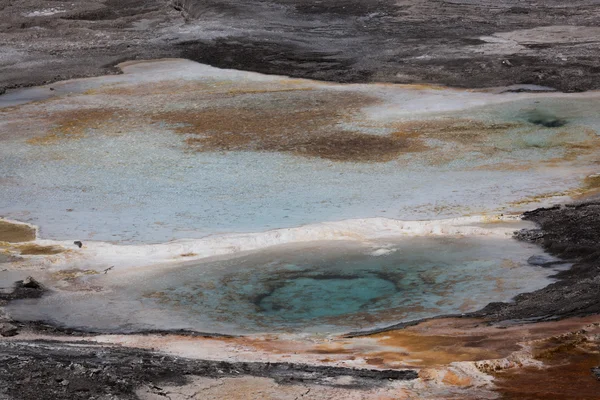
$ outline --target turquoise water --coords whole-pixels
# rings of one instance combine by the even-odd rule
[[[344,242],[329,242],[277,247],[236,257],[170,268],[160,271],[135,271],[87,277],[77,285],[105,288],[99,291],[77,292],[56,292],[41,299],[22,301],[9,306],[11,313],[18,319],[41,319],[62,325],[108,331],[137,331],[147,329],[190,329],[205,332],[233,333],[288,332],[336,333],[379,326],[443,314],[473,311],[492,301],[507,301],[520,292],[541,288],[552,281],[547,277],[554,271],[526,264],[526,259],[534,254],[541,254],[538,248],[509,239],[457,238],[436,238],[422,237],[367,244]]]
[[[358,312],[368,305],[373,305],[386,298],[396,295],[398,289],[393,281],[380,277],[375,274],[367,272],[362,275],[349,276],[345,275],[319,275],[308,273],[304,276],[285,280],[282,284],[260,300],[257,304],[260,313],[277,318],[300,321],[307,318],[316,318],[331,317]]]

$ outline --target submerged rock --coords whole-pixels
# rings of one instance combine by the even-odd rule
[[[555,261],[555,260],[543,255],[535,255],[528,258],[527,263],[531,265],[539,266],[543,266],[549,263],[551,263]]]
[[[549,267],[554,266],[560,264],[565,264],[569,261],[565,261],[554,258],[550,256],[542,255],[535,255],[528,258],[527,263],[531,265],[545,267]]]

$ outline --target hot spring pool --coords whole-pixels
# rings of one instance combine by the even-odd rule
[[[41,299],[16,301],[7,308],[16,319],[50,321],[59,325],[103,331],[131,332],[152,329],[189,329],[203,332],[235,334],[273,332],[342,333],[350,330],[365,329],[442,314],[474,311],[492,301],[509,301],[515,294],[540,288],[551,282],[553,270],[527,264],[526,260],[532,255],[541,253],[537,247],[510,239],[421,237],[366,244],[350,242],[326,242],[281,246],[228,258],[158,269],[119,271],[118,266],[108,274],[91,275],[75,285],[79,290],[56,290]]]

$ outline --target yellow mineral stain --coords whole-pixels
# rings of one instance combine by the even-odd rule
[[[99,272],[95,270],[89,269],[81,270],[83,269],[67,269],[61,270],[53,273],[52,278],[59,280],[71,281],[82,276],[99,274]]]
[[[405,89],[414,90],[437,90],[435,91],[444,90],[449,90],[449,88],[443,86],[431,84],[401,84],[399,86]]]
[[[27,141],[30,145],[48,145],[64,139],[81,139],[94,130],[104,134],[120,134],[129,130],[142,128],[150,123],[168,124],[174,132],[186,135],[185,141],[192,150],[200,152],[233,151],[283,152],[306,157],[318,157],[335,161],[372,162],[387,162],[409,152],[421,151],[424,146],[408,134],[378,135],[361,132],[358,128],[340,128],[340,122],[359,122],[361,108],[379,100],[364,95],[341,93],[308,93],[310,88],[272,89],[227,88],[226,93],[239,97],[248,94],[261,96],[265,101],[243,101],[241,105],[217,105],[213,107],[194,109],[184,108],[168,111],[152,109],[137,113],[113,107],[80,109],[48,113],[47,119],[52,122],[52,128],[44,135],[32,138]],[[147,89],[165,94],[159,86]],[[104,90],[120,90],[125,89],[120,87]],[[294,92],[292,96],[282,92]]]
[[[574,126],[557,132],[539,143],[528,138],[541,128],[524,122],[503,122],[451,117],[399,122],[372,122],[363,113],[364,107],[381,105],[382,99],[359,92],[325,90],[315,83],[283,79],[271,82],[244,82],[213,79],[204,81],[168,80],[151,84],[113,85],[92,89],[86,95],[118,96],[118,102],[135,103],[136,99],[146,97],[147,108],[134,110],[112,106],[48,112],[46,118],[52,125],[46,134],[28,139],[28,143],[34,145],[49,145],[63,139],[80,139],[93,131],[108,135],[120,135],[135,129],[140,130],[155,124],[165,125],[182,136],[189,150],[200,152],[247,151],[258,152],[277,152],[341,162],[375,163],[395,160],[401,163],[412,158],[403,156],[410,153],[421,153],[417,156],[430,165],[443,165],[469,155],[470,159],[479,159],[483,164],[471,169],[527,170],[533,167],[529,159],[506,161],[506,154],[515,149],[563,150],[564,155],[540,162],[551,167],[596,152],[600,139],[592,129]],[[416,90],[444,88],[427,85],[407,85]],[[372,134],[370,130],[378,132],[388,130],[391,134]]]
[[[83,108],[73,110],[63,111],[52,113],[48,115],[48,119],[52,122],[52,127],[47,134],[41,136],[28,139],[27,143],[33,145],[46,145],[55,144],[57,141],[65,139],[80,139],[84,137],[89,130],[100,129],[105,133],[111,130],[116,133],[122,131],[132,125],[126,125],[128,117],[128,111],[115,108]]]
[[[152,114],[153,121],[170,124],[177,133],[189,135],[185,142],[196,151],[250,151],[283,152],[306,157],[317,157],[335,161],[374,162],[385,162],[396,158],[403,153],[421,150],[422,146],[409,138],[399,135],[373,135],[354,130],[343,129],[338,126],[339,122],[350,121],[359,113],[361,107],[376,102],[373,98],[363,96],[338,93],[317,93],[302,97],[297,96],[292,99],[285,97],[274,99],[275,108],[247,104],[239,107],[224,106],[190,112],[185,110],[172,111]]]
[[[491,140],[489,135],[495,133],[504,134],[507,130],[522,127],[524,123],[514,122],[498,123],[481,121],[472,119],[458,118],[440,118],[438,119],[408,121],[394,124],[395,129],[399,132],[403,133],[418,134],[421,136],[456,142],[462,144],[471,145],[475,143],[482,143]]]
[[[56,246],[44,246],[33,243],[29,244],[25,244],[17,246],[16,248],[20,253],[22,255],[52,255],[62,253],[66,251],[64,248]]]
[[[587,198],[594,197],[600,193],[600,175],[593,174],[583,179],[579,187],[558,192],[550,192],[544,193],[534,196],[527,197],[518,201],[510,203],[510,206],[516,206],[539,202],[557,197],[569,197],[575,200],[583,200]]]
[[[32,227],[28,225],[24,224],[13,223],[5,220],[0,219],[0,242],[14,243],[32,241],[36,239],[36,230]]]
[[[187,80],[168,80],[157,82],[150,84],[115,84],[87,90],[84,94],[89,95],[126,96],[132,97],[165,95],[176,96],[219,95],[225,95],[232,96],[246,94],[258,94],[284,92],[307,91],[313,90],[313,87],[304,83],[288,83],[285,88],[280,82],[246,82],[240,85],[240,82],[227,80],[208,79],[203,81]]]
[[[119,84],[107,85],[92,89],[90,89],[83,94],[88,95],[126,96],[138,96],[169,95],[182,94],[192,92],[198,92],[208,91],[219,85],[223,85],[223,82],[217,81],[196,81],[174,80],[167,80],[163,81],[155,82],[151,84]]]
[[[596,174],[598,175],[591,175],[585,178],[584,181],[584,187],[589,190],[599,190],[600,188],[600,174]]]

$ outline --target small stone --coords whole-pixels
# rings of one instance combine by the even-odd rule
[[[600,381],[600,366],[592,368],[591,369],[592,375],[598,380]]]
[[[67,386],[69,385],[69,381],[65,379],[63,379],[60,384],[63,386]]]
[[[18,333],[18,327],[9,323],[0,323],[0,335],[4,337],[8,337],[17,335]]]
[[[563,264],[567,264],[570,262],[543,255],[535,255],[528,258],[527,263],[531,265],[545,267],[552,267]]]
[[[82,248],[83,245],[81,241],[74,241],[74,244],[80,248]]]
[[[22,286],[26,288],[36,289],[40,289],[42,287],[41,284],[32,277],[30,276],[29,276],[23,280]]]

